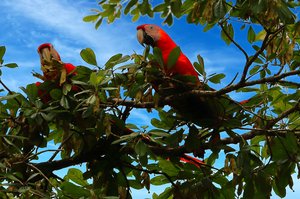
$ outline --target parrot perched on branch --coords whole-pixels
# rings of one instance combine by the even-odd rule
[[[163,97],[167,97],[171,95],[175,95],[192,90],[203,90],[212,91],[213,89],[199,80],[197,73],[189,59],[181,51],[175,63],[170,67],[169,63],[168,63],[170,55],[174,49],[178,47],[177,45],[166,32],[156,25],[150,24],[146,24],[137,26],[137,38],[140,44],[144,45],[144,44],[152,46],[154,49],[157,48],[161,51],[164,67],[163,72],[171,81],[168,82],[164,81],[160,81],[160,85],[157,85],[157,80],[154,81],[153,86],[158,93]],[[191,94],[180,97],[169,104],[170,106],[174,108],[179,115],[185,120],[194,122],[194,123],[205,127],[220,128],[224,126],[232,127],[241,125],[241,118],[236,118],[232,115],[242,110],[242,106],[240,103],[236,102],[225,95],[221,96],[199,96]],[[191,76],[194,80],[192,83],[188,80]],[[243,103],[247,103],[246,99]],[[179,78],[180,81],[175,81]]]
[[[168,34],[159,27],[155,25],[145,24],[147,25],[141,25],[137,27],[138,33],[137,31],[137,36],[138,40],[141,44],[145,44],[150,45],[153,47],[158,47],[161,51],[166,73],[168,75],[175,75],[177,74],[182,75],[193,76],[199,81],[198,77],[198,73],[195,70],[189,59],[181,52],[175,64],[170,68],[166,67],[168,64],[168,58],[173,49],[177,47],[177,44],[172,40]]]
[[[52,44],[48,43],[44,43],[39,46],[37,51],[40,57],[41,69],[43,71],[43,75],[37,74],[33,74],[44,81],[49,81],[55,83],[57,87],[63,86],[61,85],[67,81],[68,81],[67,76],[71,76],[76,74],[75,69],[76,68],[73,64],[69,63],[64,63],[62,62],[59,54],[55,49]],[[47,103],[51,98],[49,94],[49,90],[42,88],[41,84],[43,83],[37,81],[35,85],[39,87],[38,94],[44,103]],[[78,90],[78,86],[72,86],[72,91],[74,91]]]
[[[74,72],[76,67],[73,64],[69,63],[63,63],[61,60],[60,56],[51,43],[44,43],[38,47],[38,53],[40,56],[41,68],[43,72],[44,78],[44,80],[55,80],[59,77],[64,79],[67,77],[61,77],[59,76],[61,75],[65,75],[65,76]],[[64,83],[65,82],[60,82],[60,84]],[[53,61],[57,61],[54,64]],[[63,67],[59,66],[61,64]]]

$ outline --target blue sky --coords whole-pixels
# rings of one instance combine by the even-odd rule
[[[162,26],[163,20],[158,16],[153,19],[146,18],[141,18],[136,23],[131,22],[130,17],[126,16],[112,24],[108,25],[104,22],[98,30],[94,30],[94,24],[82,22],[82,17],[92,13],[89,9],[98,7],[96,0],[12,0],[1,0],[0,8],[1,12],[0,25],[0,45],[6,46],[5,63],[14,62],[20,66],[16,69],[7,69],[3,70],[2,81],[6,83],[11,90],[18,91],[20,87],[38,81],[31,73],[33,71],[41,73],[40,66],[39,57],[37,53],[37,47],[41,44],[46,42],[52,43],[60,54],[63,61],[72,63],[75,65],[87,65],[81,59],[79,54],[82,49],[89,47],[93,49],[97,56],[98,63],[103,64],[113,55],[118,53],[131,54],[135,52],[140,53],[144,50],[136,39],[136,26],[145,23],[154,23]],[[244,62],[244,58],[241,52],[232,45],[228,46],[221,40],[218,27],[206,33],[202,32],[203,26],[187,25],[184,18],[180,20],[175,20],[173,27],[163,26],[165,30],[176,42],[180,46],[182,50],[192,61],[196,61],[197,54],[201,54],[204,59],[207,73],[211,74],[215,72],[227,74],[225,81],[220,86],[224,86],[229,83],[238,70],[240,72]],[[135,120],[139,124],[149,124],[150,117],[146,112],[140,111],[134,111],[131,119]],[[286,198],[295,198],[300,192],[300,184],[295,178],[294,193],[288,189],[288,193]],[[237,35],[236,40],[242,42],[243,47],[250,51],[249,45],[242,41],[246,39],[245,33]],[[134,198],[141,198],[152,197],[146,191],[135,192]],[[232,97],[237,100],[242,100],[247,98],[246,96],[232,93]],[[279,197],[272,196],[274,199]]]

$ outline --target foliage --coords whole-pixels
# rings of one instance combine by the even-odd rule
[[[50,97],[48,102],[41,102],[36,84],[31,84],[22,89],[25,94],[15,92],[6,87],[4,82],[0,82],[7,92],[2,91],[0,107],[1,131],[0,152],[1,198],[48,198],[52,197],[67,198],[131,198],[130,189],[151,189],[151,185],[168,185],[162,194],[153,194],[154,199],[173,198],[269,198],[273,190],[279,197],[284,197],[288,186],[292,189],[293,185],[292,174],[297,171],[299,176],[300,95],[299,91],[300,57],[299,43],[300,31],[300,22],[296,20],[295,12],[300,6],[298,1],[272,0],[226,0],[209,0],[193,1],[168,0],[156,5],[151,5],[148,0],[138,1],[106,0],[99,2],[100,9],[83,20],[87,22],[94,22],[97,29],[105,18],[109,24],[124,14],[131,14],[133,22],[145,14],[152,18],[158,12],[166,23],[171,25],[174,18],[186,17],[187,23],[204,26],[205,32],[217,25],[221,28],[220,37],[229,45],[233,45],[243,53],[245,60],[241,65],[241,75],[234,78],[230,84],[217,91],[204,89],[200,90],[185,89],[181,92],[168,91],[163,94],[152,90],[153,81],[183,84],[181,79],[165,77],[159,66],[161,61],[161,53],[155,48],[152,55],[147,47],[142,55],[137,54],[129,55],[117,54],[110,58],[104,66],[98,66],[95,53],[89,48],[82,50],[80,54],[83,60],[97,68],[93,70],[85,66],[77,66],[76,75],[59,87],[56,82],[49,82],[43,87],[48,88]],[[214,99],[221,99],[219,104],[232,119],[216,128],[207,121],[193,121],[191,113],[179,111],[172,106],[173,102],[187,96],[199,96],[208,103]],[[159,117],[151,120],[153,128],[128,123],[127,119],[135,109],[144,109],[158,112]],[[194,65],[205,83],[220,83],[226,74],[214,74],[210,76],[205,72],[205,65],[200,54],[197,61]],[[234,91],[253,95],[251,100],[235,109],[228,101],[226,95]],[[246,31],[248,44],[253,50],[245,50],[235,39],[236,31]],[[205,163],[200,165],[180,162],[180,158],[185,154],[192,154],[196,157],[204,159]],[[86,170],[69,168],[67,174],[62,178],[56,175],[55,171],[86,162]],[[0,67],[14,68],[17,64],[4,64],[5,46],[0,46]],[[51,151],[46,148],[51,142],[59,145],[58,150]],[[53,153],[49,160],[45,161],[40,156],[47,152]],[[173,56],[169,58],[171,63],[175,63],[178,52],[174,52]],[[220,132],[225,135],[221,138],[217,138]],[[172,105],[168,108],[162,108],[166,105]],[[194,104],[186,104],[186,108]],[[225,155],[225,161],[220,163]]]

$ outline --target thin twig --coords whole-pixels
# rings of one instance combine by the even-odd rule
[[[242,86],[245,82],[248,71],[250,67],[257,58],[266,48],[269,44],[277,35],[278,34],[283,30],[285,26],[281,26],[279,29],[274,32],[272,36],[270,35],[273,33],[267,32],[266,31],[266,35],[259,50],[247,61],[244,67],[244,68],[241,79],[240,80],[239,84],[242,84]]]
[[[58,148],[59,149],[55,150],[55,153],[49,158],[48,162],[52,162],[58,153],[62,151],[63,150],[61,150],[64,144],[72,137],[74,133],[71,134],[64,140],[62,142]]]
[[[7,90],[9,94],[14,94],[2,81],[0,78],[0,84]],[[18,103],[19,107],[21,107],[21,103],[18,99],[14,98],[14,100]]]
[[[178,187],[173,181],[169,175],[164,172],[159,171],[155,170],[149,170],[141,168],[139,168],[130,164],[124,163],[123,162],[123,166],[139,171],[145,172],[151,174],[153,174],[164,175],[172,185],[173,186],[176,188]]]
[[[249,61],[249,57],[246,51],[233,39],[225,29],[223,25],[223,23],[219,23],[220,26],[222,30],[229,40],[243,53],[245,57],[247,63]]]
[[[29,163],[25,163],[30,167],[31,167],[35,170],[39,172],[39,174],[43,176],[54,189],[56,189],[57,192],[58,190],[55,185],[53,185],[49,178],[38,168],[34,165]]]

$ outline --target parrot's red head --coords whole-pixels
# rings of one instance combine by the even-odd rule
[[[173,40],[170,37],[163,29],[156,25],[152,24],[144,24],[137,27],[137,38],[140,44],[145,45],[143,44],[150,45],[153,47],[157,47],[161,49],[161,50],[168,49],[172,49],[177,46]]]
[[[41,68],[46,79],[51,80],[56,78],[58,74],[57,69],[52,63],[53,60],[55,60],[58,62],[62,61],[61,60],[60,56],[56,50],[54,48],[52,44],[48,43],[44,43],[39,46],[37,52],[38,50],[39,57],[40,55]]]
[[[141,42],[142,46],[143,44],[150,45],[153,47],[158,47],[162,44],[168,42],[166,43],[170,43],[170,42],[175,44],[172,40],[167,33],[158,26],[153,24],[145,24],[137,27],[137,38],[140,44]]]

